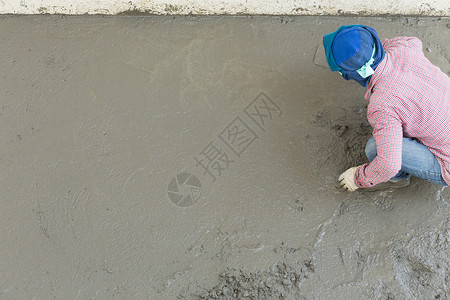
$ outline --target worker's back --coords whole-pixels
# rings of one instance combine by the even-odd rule
[[[404,137],[416,138],[421,143],[429,148],[444,168],[443,177],[450,180],[450,78],[426,58],[423,52],[421,42],[418,38],[401,37],[383,41],[383,47],[386,54],[369,83],[366,97],[370,100],[369,104],[368,115],[370,122],[370,115],[376,111],[382,110],[389,114],[394,115],[401,123]]]

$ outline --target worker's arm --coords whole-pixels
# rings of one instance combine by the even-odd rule
[[[383,109],[376,108],[368,110],[368,119],[373,128],[373,135],[376,141],[377,153],[376,157],[371,163],[363,165],[355,171],[355,185],[359,187],[370,187],[382,182],[386,182],[393,177],[400,171],[402,159],[402,141],[403,135],[402,124],[395,113],[396,112]]]

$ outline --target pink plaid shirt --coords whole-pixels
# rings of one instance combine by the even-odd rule
[[[413,37],[398,37],[386,40],[382,44],[386,54],[384,59],[377,67],[368,84],[368,89],[364,97],[369,100],[367,116],[372,128],[377,147],[377,157],[369,164],[365,164],[355,173],[355,184],[360,187],[368,187],[387,181],[400,171],[402,158],[402,137],[414,138],[427,147],[435,156],[440,164],[444,180],[450,185],[450,78],[424,56],[421,40]]]

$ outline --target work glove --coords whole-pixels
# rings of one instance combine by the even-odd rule
[[[356,166],[358,167],[353,167],[347,170],[339,176],[338,180],[339,182],[337,186],[337,188],[344,191],[347,190],[351,192],[356,191],[358,188],[355,183],[355,174],[357,170],[360,166]]]

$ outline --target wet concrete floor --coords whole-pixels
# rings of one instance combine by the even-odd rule
[[[410,186],[396,191],[344,194],[334,188],[337,176],[347,168],[365,162],[363,148],[372,131],[365,117],[367,102],[363,97],[365,89],[313,63],[315,51],[323,35],[345,24],[365,24],[375,28],[382,39],[403,35],[420,37],[427,57],[445,72],[450,73],[450,19],[431,18],[266,17],[124,17],[4,16],[0,18],[0,164],[0,243],[0,299],[447,299],[449,294],[449,190],[414,178]]]

